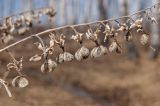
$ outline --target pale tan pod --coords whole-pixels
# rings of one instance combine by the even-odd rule
[[[33,62],[40,61],[41,60],[41,56],[37,54],[36,54],[30,58],[29,61],[35,61]]]
[[[74,57],[71,53],[67,52],[64,52],[63,54],[63,58],[65,62],[68,62],[73,60],[74,58]]]
[[[57,63],[56,62],[51,60],[50,58],[48,61],[48,72],[50,72],[54,71],[57,66]]]
[[[94,58],[99,57],[106,54],[107,52],[107,48],[101,45],[101,46],[96,47],[92,49],[91,53],[91,57]]]
[[[78,49],[76,53],[75,54],[75,58],[79,61],[83,59],[84,59],[88,58],[89,54],[89,49],[83,46],[79,49]]]
[[[117,42],[114,41],[114,43],[113,41],[109,47],[109,52],[115,52],[118,48]]]
[[[64,58],[63,53],[60,53],[58,57],[57,56],[56,60],[58,63],[63,63],[64,62]]]
[[[28,27],[22,27],[18,29],[18,33],[19,35],[23,35],[30,30],[29,29]]]
[[[46,62],[42,64],[41,67],[41,72],[46,73],[44,72],[48,72],[48,62],[47,64]]]
[[[73,60],[74,58],[74,57],[71,53],[67,52],[63,52],[65,53],[60,53],[58,57],[55,59],[59,62],[58,63],[68,62]]]
[[[75,54],[75,58],[79,61],[82,60],[83,57],[82,56],[80,52],[80,50],[79,48]]]
[[[53,72],[57,66],[57,63],[54,61],[50,59],[48,59],[48,61],[42,64],[41,67],[41,72]]]
[[[144,34],[143,34],[140,39],[140,43],[143,45],[146,45],[149,41],[148,35]]]
[[[19,87],[22,88],[26,87],[29,83],[29,82],[25,77],[21,76],[19,76],[15,77],[12,81],[12,85],[15,87]]]

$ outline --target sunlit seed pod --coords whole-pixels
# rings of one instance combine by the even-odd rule
[[[12,81],[12,86],[22,88],[26,87],[29,83],[29,81],[23,76],[19,76],[15,77]]]
[[[125,31],[125,27],[123,26],[122,26],[116,31]]]
[[[64,61],[67,62],[71,61],[75,58],[74,57],[71,53],[67,52],[64,52]]]
[[[71,53],[67,52],[63,52],[65,53],[60,53],[58,57],[55,59],[59,62],[57,63],[69,62],[73,60],[74,58],[74,57]]]
[[[21,27],[22,25],[22,20],[21,19],[17,19],[14,24],[16,28],[17,27]]]
[[[34,62],[39,61],[41,60],[41,56],[37,54],[33,56],[28,60],[31,61],[36,61]]]
[[[75,57],[78,61],[82,60],[83,57],[82,56],[80,50],[79,50],[75,53]]]
[[[149,38],[147,34],[143,34],[140,39],[140,43],[143,45],[144,45],[148,44],[149,40]]]
[[[58,57],[57,56],[56,60],[58,63],[63,63],[64,61],[64,57],[63,53],[60,53]]]
[[[50,40],[50,44],[49,42],[51,48],[52,47],[53,47],[55,43],[54,44],[54,40]]]
[[[48,72],[53,72],[57,66],[57,63],[54,61],[50,59],[49,59],[41,65],[41,72],[45,73]]]
[[[137,27],[135,23],[133,23],[132,25],[131,23],[130,29],[132,29],[136,27]]]
[[[53,72],[57,66],[57,63],[56,62],[51,60],[50,58],[48,61],[48,72]]]
[[[113,41],[109,47],[109,52],[114,52],[118,49],[118,45],[117,42]]]
[[[101,46],[96,47],[92,49],[91,54],[90,54],[92,58],[100,57],[101,56],[106,54],[107,52],[107,48],[101,45]]]
[[[79,61],[83,59],[84,59],[88,58],[89,54],[89,49],[83,46],[79,49],[78,49],[76,53],[75,54],[75,58]]]
[[[28,33],[29,29],[28,27],[22,27],[18,29],[18,33],[19,35],[23,35],[26,34],[27,31]]]

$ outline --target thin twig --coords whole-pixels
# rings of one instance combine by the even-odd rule
[[[9,97],[12,97],[12,95],[6,83],[3,79],[0,79],[0,82],[4,87]]]
[[[131,17],[141,13],[145,13],[148,9],[149,10],[158,5],[160,5],[160,2],[159,2],[155,4],[154,5],[143,10],[138,11],[130,15],[120,17],[116,18],[114,18],[106,20],[92,22],[80,24],[74,25],[68,25],[56,28],[46,30],[42,32],[29,36],[14,43],[10,45],[8,45],[8,46],[1,49],[0,48],[0,53],[6,50],[7,49],[8,49],[14,46],[30,39],[34,36],[38,36],[51,32],[62,29],[66,28],[70,28],[82,26],[93,25],[91,24],[102,23],[112,21],[118,20],[126,18],[133,19]]]

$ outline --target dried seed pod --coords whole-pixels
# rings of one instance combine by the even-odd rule
[[[137,28],[137,33],[140,33],[144,31],[142,30],[144,29],[140,28],[138,30]]]
[[[29,81],[23,76],[19,76],[15,77],[12,81],[12,85],[15,87],[23,88],[27,86],[29,83]]]
[[[28,27],[22,27],[18,29],[18,33],[19,35],[23,35],[30,30],[29,29]]]
[[[129,31],[128,31],[125,37],[126,42],[127,41],[131,41],[132,39],[132,33]]]
[[[141,28],[142,26],[143,18],[139,18],[141,19],[137,19],[135,22],[131,24],[130,29],[137,27],[137,28]]]
[[[147,34],[143,34],[140,39],[140,43],[143,45],[145,45],[149,42],[149,38]]]
[[[106,54],[107,52],[107,48],[101,45],[100,46],[93,48],[90,55],[91,55],[92,59],[93,58],[99,57]]]
[[[74,57],[71,53],[67,52],[63,52],[65,53],[60,53],[58,57],[55,59],[59,62],[58,63],[68,62],[73,60],[74,58]]]
[[[83,34],[81,33],[77,33],[76,35],[72,35],[71,38],[72,39],[81,44],[83,41]]]
[[[57,66],[57,63],[56,62],[51,60],[52,59],[48,59],[48,61],[42,64],[41,67],[41,72],[44,72],[42,73],[47,72],[53,72]]]
[[[79,61],[83,59],[84,59],[88,58],[89,54],[89,49],[83,46],[79,49],[78,49],[76,53],[75,54],[75,58]]]
[[[48,70],[49,72],[53,72],[56,67],[57,67],[57,63],[56,62],[51,60],[50,58],[48,61]]]
[[[31,61],[37,61],[41,60],[41,56],[37,54],[33,56],[28,60]]]
[[[14,39],[14,37],[10,35],[5,35],[1,38],[3,43],[7,43]]]
[[[109,52],[115,52],[117,50],[118,46],[117,42],[113,41],[109,47]]]
[[[121,53],[121,48],[119,44],[115,41],[113,41],[109,47],[109,52],[114,52]]]
[[[128,30],[128,26],[126,24],[122,24],[118,30],[116,31],[124,31]]]
[[[151,17],[152,24],[153,23],[158,24],[157,20],[153,17]]]

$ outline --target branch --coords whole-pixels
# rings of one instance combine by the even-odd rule
[[[148,12],[146,11],[148,10],[152,10],[150,9],[157,7],[155,6],[160,5],[160,2],[159,2],[155,4],[150,7],[147,8],[143,10],[138,11],[130,15],[120,17],[116,18],[114,18],[106,20],[92,22],[80,24],[74,25],[68,25],[61,27],[50,29],[44,31],[36,34],[34,34],[18,41],[10,45],[8,45],[8,46],[1,49],[0,48],[0,53],[14,46],[19,44],[32,38],[36,36],[38,36],[49,33],[50,32],[51,32],[62,29],[66,28],[70,28],[84,26],[95,24],[100,23],[108,22],[122,19],[127,18],[132,20],[132,17],[139,14],[144,13]]]

